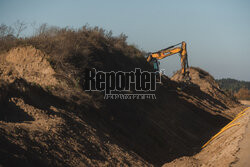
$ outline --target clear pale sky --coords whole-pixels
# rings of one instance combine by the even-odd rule
[[[99,26],[107,30],[112,30],[116,36],[121,33],[125,33],[128,37],[128,42],[135,45],[139,48],[149,52],[152,52],[183,41],[187,42],[189,61],[190,65],[201,67],[210,73],[216,78],[224,78],[228,77],[237,79],[250,81],[250,15],[250,0],[71,0],[0,0],[0,22],[11,26],[17,20],[23,21],[29,24],[36,22],[36,26],[45,23],[62,27],[67,26],[77,28],[87,23],[91,26]],[[171,75],[173,71],[180,68],[179,56],[171,56],[161,61],[161,68],[166,70],[168,75]],[[23,35],[32,33],[31,27],[25,31]]]

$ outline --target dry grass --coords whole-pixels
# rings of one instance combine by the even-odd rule
[[[57,72],[65,74],[68,76],[73,76],[77,80],[82,80],[84,72],[86,68],[95,68],[106,71],[113,70],[121,70],[128,71],[132,70],[136,67],[140,67],[148,70],[150,67],[146,62],[143,56],[143,52],[136,48],[135,46],[127,44],[126,40],[127,36],[123,34],[117,36],[113,36],[111,31],[105,31],[104,29],[97,27],[92,27],[84,26],[80,29],[66,28],[60,28],[43,24],[36,30],[36,34],[27,38],[16,38],[13,32],[9,32],[7,27],[4,28],[2,24],[0,27],[0,32],[1,32],[1,26],[6,32],[1,33],[0,38],[0,52],[8,51],[14,47],[31,45],[49,55],[48,59],[50,63]]]

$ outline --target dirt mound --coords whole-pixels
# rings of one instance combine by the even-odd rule
[[[123,165],[146,166],[155,165],[159,166],[180,156],[191,155],[199,151],[202,144],[208,140],[211,135],[230,120],[223,111],[230,107],[222,103],[206,92],[196,88],[191,88],[184,91],[178,91],[179,83],[172,81],[166,77],[162,78],[163,84],[159,85],[156,92],[157,100],[141,100],[137,101],[115,100],[103,100],[102,92],[87,92],[77,87],[73,88],[65,87],[63,83],[58,83],[54,77],[56,73],[51,67],[42,52],[31,47],[24,47],[11,50],[5,56],[5,61],[0,67],[3,71],[2,76],[12,78],[11,82],[6,79],[1,86],[2,108],[0,119],[1,140],[0,151],[1,157],[9,157],[0,162],[8,167],[8,163],[26,165],[31,160],[31,166],[39,164],[43,166],[74,166],[78,165],[85,166],[113,165],[118,166]],[[48,91],[43,85],[57,84],[57,91]],[[11,67],[12,73],[5,72],[6,63]],[[69,99],[63,95],[70,91],[71,95]],[[212,81],[206,84],[211,85]]]
[[[22,78],[28,81],[29,82],[37,84],[43,86],[55,85],[59,83],[58,82],[57,79],[53,76],[55,72],[48,61],[46,59],[48,56],[39,50],[38,50],[31,46],[26,46],[28,47],[19,47],[12,49],[7,53],[5,54],[4,58],[2,58],[3,62],[1,63],[5,62],[5,66],[9,66],[1,73],[7,74],[7,76],[15,77],[18,78]]]
[[[150,165],[133,152],[129,152],[116,144],[109,138],[108,134],[100,134],[96,129],[92,127],[86,119],[81,117],[82,115],[78,113],[80,109],[71,110],[76,107],[64,100],[49,93],[39,86],[28,83],[22,79],[17,79],[11,83],[7,83],[3,81],[0,88],[7,93],[1,104],[0,121],[0,155],[1,157],[0,162],[1,166],[60,166],[98,166],[112,163],[113,164],[131,164],[138,166]],[[86,107],[81,107],[82,110]]]
[[[32,43],[43,51],[30,47],[18,47],[0,56],[0,74],[3,81],[0,85],[0,133],[0,166],[139,166],[159,166],[180,157],[192,155],[198,152],[203,144],[214,134],[229,121],[234,113],[230,114],[225,111],[232,107],[233,102],[224,102],[220,97],[226,99],[226,96],[206,73],[194,71],[193,81],[198,78],[199,82],[195,83],[201,87],[191,87],[184,90],[179,90],[181,83],[171,80],[164,76],[162,80],[162,84],[158,84],[155,92],[156,100],[104,100],[103,92],[85,92],[82,85],[84,78],[84,71],[88,68],[95,68],[101,71],[131,71],[137,68],[149,71],[153,69],[146,61],[139,50],[132,46],[127,45],[123,36],[117,38],[106,35],[100,31],[83,28],[77,32],[65,29],[52,36],[35,37],[28,40],[24,43]],[[59,82],[58,77],[60,71],[60,76],[64,73],[71,86],[65,86],[65,82]],[[59,68],[58,55],[62,55],[63,59]],[[52,68],[48,60],[52,60],[57,66]],[[46,45],[49,39],[52,45]],[[48,90],[49,85],[55,86]]]
[[[219,90],[219,86],[216,82],[214,78],[207,72],[199,68],[195,67],[191,67],[188,69],[191,80],[191,82],[199,86],[201,90],[207,93],[211,94],[215,94],[215,91]],[[175,81],[181,81],[182,78],[181,71],[177,71],[172,77],[171,79]]]
[[[191,82],[195,83],[195,84],[199,85],[199,86],[201,90],[206,92],[209,93],[213,92],[213,90],[218,89],[219,89],[219,85],[218,85],[213,77],[209,73],[204,70],[197,67],[191,67],[188,69],[191,80]],[[181,71],[177,71],[172,77],[171,79],[177,81],[181,81],[182,78]]]
[[[239,103],[237,100],[237,99],[230,95],[220,89],[219,85],[213,77],[209,73],[202,69],[195,67],[190,67],[189,70],[191,81],[194,84],[198,86],[201,90],[215,99],[219,101],[229,108],[231,107],[235,107],[240,104]],[[178,82],[179,80],[180,82],[182,78],[181,71],[176,72],[171,79]],[[228,115],[234,116],[234,114],[230,114]]]

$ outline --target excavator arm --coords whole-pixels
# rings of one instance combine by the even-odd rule
[[[188,73],[187,69],[189,67],[188,64],[187,53],[186,44],[184,41],[180,43],[169,47],[156,52],[152,53],[147,57],[147,61],[150,62],[153,60],[160,60],[169,56],[176,54],[180,54],[181,60],[181,68],[182,66],[181,72],[183,76],[184,79],[185,77],[185,80],[190,79],[189,75],[189,71]],[[180,45],[181,43],[181,47],[177,47],[175,46]]]

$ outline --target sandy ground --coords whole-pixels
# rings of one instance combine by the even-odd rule
[[[248,100],[240,100],[241,103],[250,107],[250,101]]]
[[[237,160],[235,164],[232,165],[232,167],[249,167],[250,165],[250,122],[249,120],[248,125],[246,131],[244,135],[244,137],[240,143],[239,148],[239,150],[236,155],[237,156]],[[247,112],[250,112],[250,110],[249,108]]]
[[[163,165],[165,167],[193,167],[202,166],[207,167],[205,166],[218,167],[226,167],[234,165],[241,166],[250,166],[249,160],[250,142],[250,129],[248,128],[250,112],[250,108],[248,108],[244,115],[235,120],[230,124],[237,124],[229,128],[219,135],[197,154],[193,156],[189,157],[182,157],[171,162]]]

